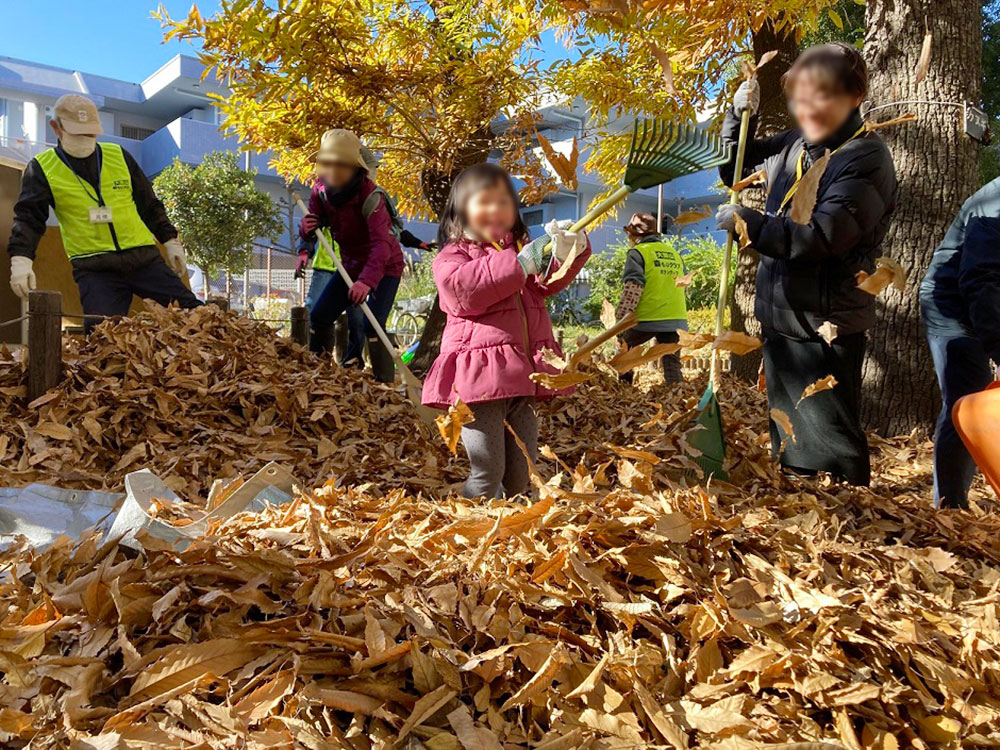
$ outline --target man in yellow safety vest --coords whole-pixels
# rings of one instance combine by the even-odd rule
[[[677,331],[687,329],[686,292],[684,286],[678,285],[678,278],[684,275],[684,262],[675,247],[659,233],[655,217],[647,213],[635,213],[624,229],[631,247],[628,253],[623,278],[623,291],[616,313],[619,320],[635,311],[639,323],[622,336],[622,342],[629,348],[639,346],[653,338],[658,343],[676,343],[680,340]],[[661,359],[665,382],[669,384],[683,382],[679,353],[664,355]],[[630,371],[621,377],[631,383],[633,375]]]
[[[180,279],[187,274],[185,251],[152,186],[132,156],[116,143],[96,143],[103,131],[95,104],[81,95],[66,95],[57,100],[52,126],[59,144],[42,152],[29,163],[22,177],[21,192],[14,209],[14,221],[8,248],[11,259],[11,289],[24,300],[35,287],[34,258],[38,244],[45,231],[50,207],[54,209],[61,231],[63,246],[71,262],[84,313],[88,330],[101,321],[99,317],[127,315],[133,295],[166,305],[175,302],[188,309],[201,304]],[[156,246],[157,240],[165,246],[169,265],[162,258]]]

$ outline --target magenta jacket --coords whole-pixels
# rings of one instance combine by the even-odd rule
[[[398,278],[402,276],[404,261],[400,244],[393,230],[391,215],[382,201],[366,222],[362,213],[362,206],[366,197],[376,188],[375,183],[365,176],[357,194],[340,206],[335,206],[324,198],[325,187],[320,179],[312,187],[309,203],[309,212],[320,218],[320,226],[329,227],[341,251],[341,258],[347,272],[356,281],[362,281],[374,290],[384,276]],[[300,236],[310,241],[316,239],[304,232],[300,225]]]
[[[568,286],[583,267],[591,252],[590,245],[574,263],[568,274],[557,282],[548,285],[536,276],[526,277],[517,257],[517,249],[512,237],[507,236],[500,249],[469,239],[446,245],[432,263],[441,308],[448,314],[440,351],[425,380],[422,401],[427,405],[445,409],[459,399],[468,404],[515,397],[547,398],[556,394],[532,382],[528,376],[534,372],[556,372],[555,368],[542,361],[541,352],[547,348],[560,355],[561,351],[555,340],[545,300]]]

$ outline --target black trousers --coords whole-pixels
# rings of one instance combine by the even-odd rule
[[[763,352],[769,407],[780,410],[789,416],[795,432],[795,440],[788,439],[782,452],[783,434],[772,419],[770,425],[772,452],[788,470],[806,474],[826,472],[859,486],[869,486],[871,478],[870,459],[866,435],[860,424],[861,373],[866,343],[865,333],[840,336],[830,346],[823,341],[800,341],[765,332]],[[835,376],[838,385],[831,390],[821,392],[800,402],[804,390],[811,384],[829,375]]]
[[[124,267],[117,270],[93,270],[74,268],[73,274],[79,290],[84,315],[123,316],[127,314],[134,296],[152,300],[164,306],[175,302],[187,310],[202,304],[184,284],[179,277],[158,254],[150,263],[134,268]],[[92,328],[102,322],[97,319],[85,319],[85,330],[89,333]]]
[[[679,343],[679,334],[675,332],[663,332],[637,331],[633,328],[626,331],[622,336],[622,340],[630,349],[644,344],[654,338],[657,344],[672,343]],[[661,357],[661,364],[663,371],[665,384],[674,384],[684,382],[681,370],[681,360],[679,352]],[[634,378],[634,370],[619,376],[621,380],[631,384]]]

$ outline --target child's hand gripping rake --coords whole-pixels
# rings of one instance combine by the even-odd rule
[[[408,398],[413,404],[418,414],[426,424],[433,426],[438,411],[423,405],[421,400],[422,388],[422,383],[412,372],[402,360],[399,353],[388,337],[385,331],[365,301],[359,305],[382,344],[391,355],[406,387]],[[338,272],[349,288],[353,285],[354,281],[346,271],[338,255],[330,245],[323,233],[317,232],[317,236],[336,266]],[[292,194],[300,210],[305,215],[310,212],[297,193]]]

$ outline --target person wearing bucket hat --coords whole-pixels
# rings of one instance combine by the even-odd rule
[[[349,306],[367,302],[379,323],[384,327],[394,302],[404,267],[404,260],[398,236],[401,226],[394,207],[385,191],[377,186],[368,173],[372,166],[365,159],[365,149],[356,133],[345,129],[330,129],[323,134],[319,150],[314,154],[317,176],[310,195],[309,212],[300,222],[300,236],[309,243],[315,241],[317,229],[328,228],[340,249],[341,260],[348,274],[354,281],[350,286],[338,275],[328,283],[312,307],[310,348],[320,353],[328,351],[328,338],[323,334]],[[384,349],[370,323],[366,322],[366,333],[373,374],[381,383],[394,380],[394,364],[391,353]]]
[[[618,321],[635,311],[639,322],[621,337],[622,344],[630,348],[642,345],[653,338],[659,344],[679,342],[678,330],[687,330],[686,292],[684,287],[678,285],[678,279],[685,273],[683,260],[671,242],[658,231],[656,218],[650,213],[635,213],[623,228],[630,245],[623,276],[623,292],[615,314]],[[661,357],[664,379],[668,385],[683,382],[679,353],[672,353]],[[633,372],[628,372],[621,376],[622,381],[632,382]]]
[[[34,157],[24,171],[8,248],[11,259],[11,289],[24,300],[35,286],[34,257],[52,207],[59,222],[63,245],[70,260],[85,315],[104,316],[126,315],[134,295],[164,304],[177,303],[188,309],[201,304],[180,279],[187,274],[185,252],[150,182],[132,156],[118,144],[96,142],[103,131],[95,104],[87,97],[70,94],[57,100],[52,126],[59,143]],[[169,265],[163,259],[155,243],[164,244]],[[100,321],[97,317],[85,319],[87,331]]]

